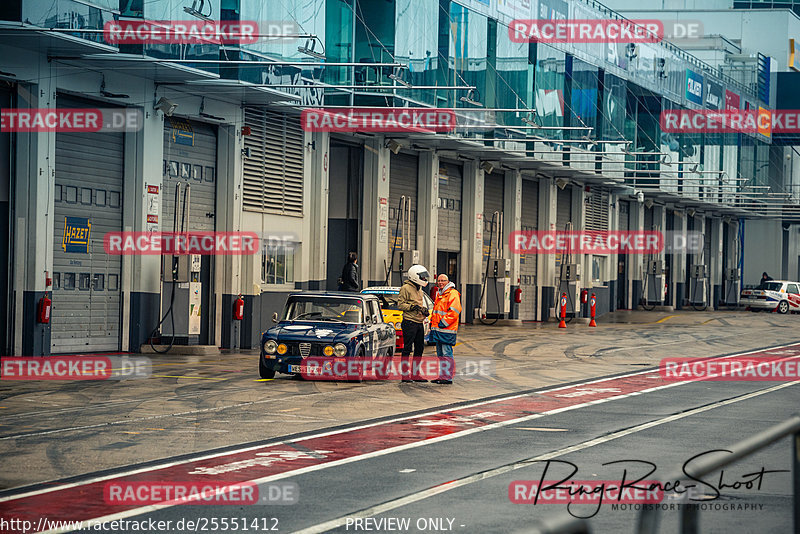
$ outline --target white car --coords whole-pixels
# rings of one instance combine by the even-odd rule
[[[741,304],[753,311],[758,311],[762,310],[775,311],[784,314],[791,312],[800,312],[800,283],[792,281],[782,281],[777,280],[765,282],[760,288],[754,289],[746,289],[741,292]]]

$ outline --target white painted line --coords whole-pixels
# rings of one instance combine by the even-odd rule
[[[348,519],[369,517],[387,512],[446,492],[479,481],[525,467],[530,467],[530,462],[549,460],[573,452],[579,451],[642,431],[716,408],[745,400],[788,387],[797,383],[790,382],[781,384],[736,398],[705,406],[646,423],[601,437],[555,451],[475,474],[396,499],[349,515],[341,517],[300,530],[292,534],[319,534],[344,525]]]
[[[406,474],[407,473],[411,473],[416,471],[416,469],[403,469],[398,471],[400,473]]]

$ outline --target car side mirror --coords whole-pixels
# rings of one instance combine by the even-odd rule
[[[372,318],[372,320],[374,324],[378,324],[378,317],[377,315],[373,315]]]
[[[272,316],[272,321],[273,323],[277,323],[278,321],[278,313],[276,312],[274,312]]]

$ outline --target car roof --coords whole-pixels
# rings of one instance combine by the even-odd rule
[[[364,294],[397,294],[401,290],[400,286],[374,286],[363,289],[361,293]]]
[[[326,297],[347,298],[358,299],[362,300],[366,297],[372,296],[368,294],[350,292],[340,291],[304,291],[302,292],[296,292],[290,293],[288,297]]]

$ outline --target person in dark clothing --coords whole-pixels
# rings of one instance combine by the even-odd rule
[[[359,292],[359,279],[357,262],[358,256],[356,252],[349,252],[347,262],[344,266],[339,281],[339,291]]]
[[[758,289],[764,289],[766,282],[771,281],[773,281],[773,278],[769,276],[767,272],[762,272],[762,276]]]

